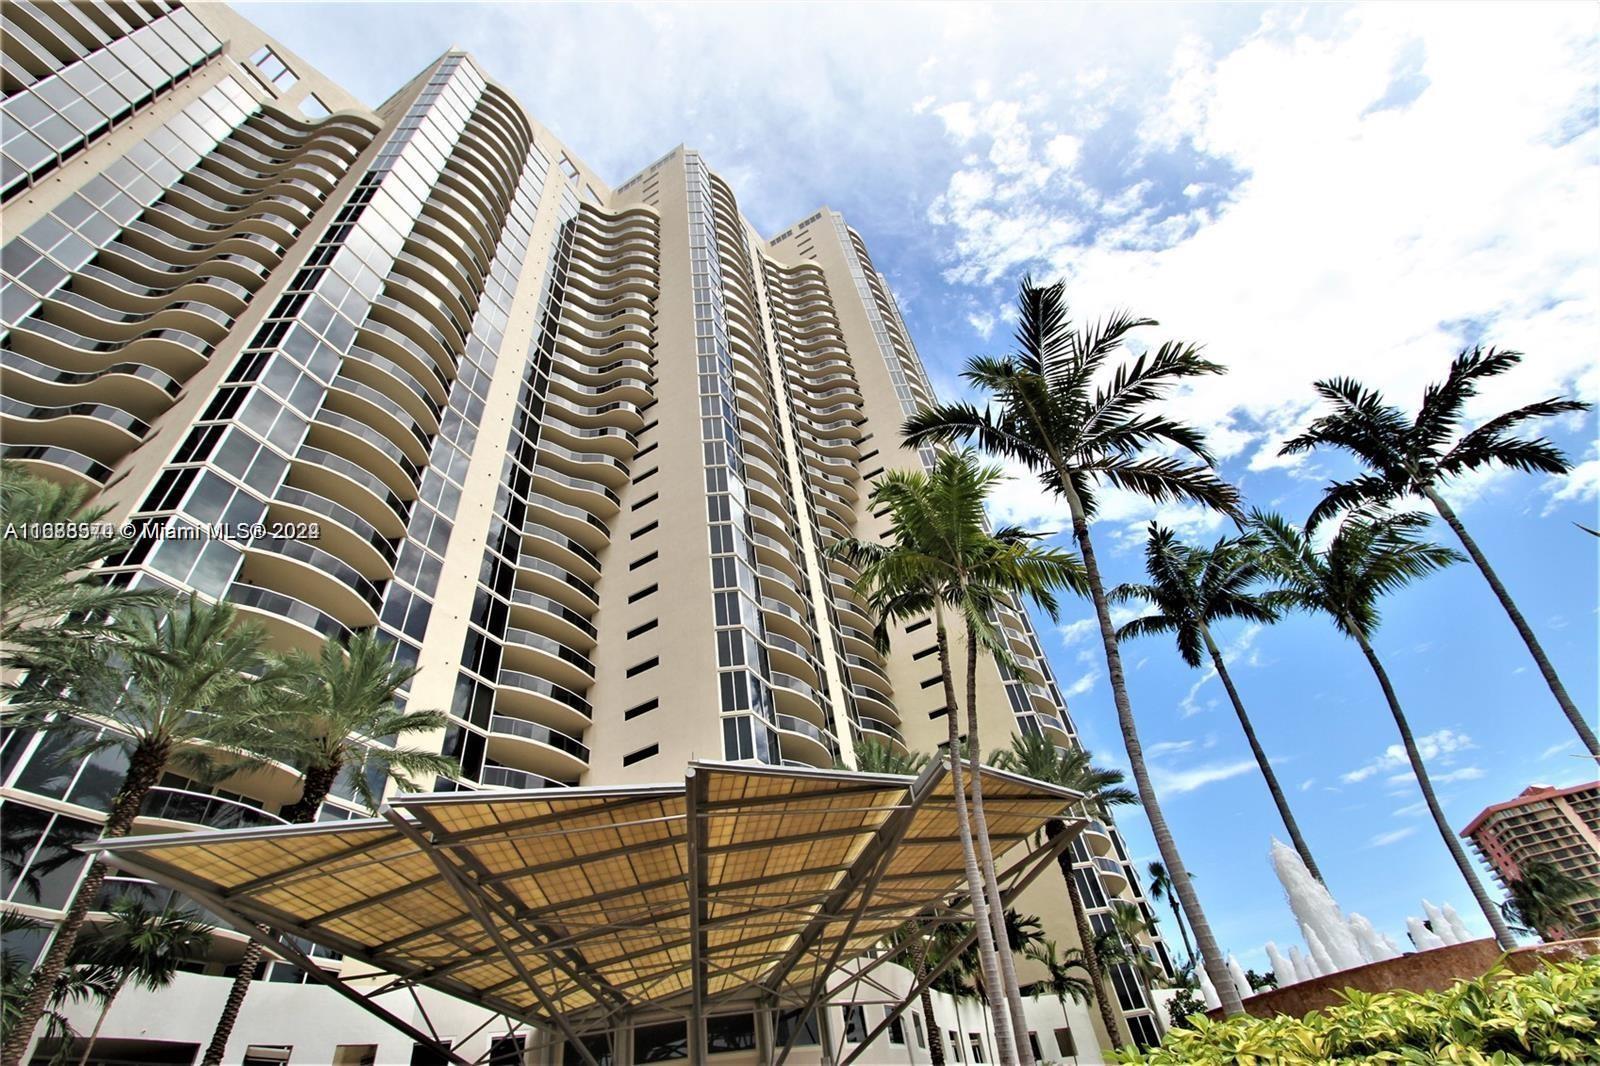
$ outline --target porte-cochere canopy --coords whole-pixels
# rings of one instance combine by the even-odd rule
[[[280,936],[302,937],[384,970],[405,984],[429,986],[513,1017],[572,1033],[603,1030],[616,1014],[666,1010],[694,1017],[740,1005],[809,1005],[840,964],[857,958],[906,923],[957,920],[966,885],[950,769],[941,760],[916,778],[716,763],[691,763],[684,784],[415,795],[395,798],[378,819],[298,826],[129,838],[100,844],[112,865],[176,888],[237,924],[264,924]],[[1080,794],[986,767],[982,784],[997,873],[1014,894],[1051,859],[1082,822],[1070,813]],[[1027,844],[1052,817],[1070,825],[1047,852]]]

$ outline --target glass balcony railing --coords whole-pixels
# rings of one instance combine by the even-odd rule
[[[157,786],[150,790],[140,810],[140,816],[205,826],[214,829],[232,829],[287,824],[280,816],[235,800],[173,787]]]

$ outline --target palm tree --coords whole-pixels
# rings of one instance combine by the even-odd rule
[[[1041,964],[1046,970],[1048,977],[1029,986],[1029,995],[1053,995],[1062,1006],[1066,1020],[1065,1006],[1067,998],[1086,1003],[1094,996],[1092,978],[1078,976],[1072,971],[1079,970],[1088,973],[1080,949],[1059,950],[1055,942],[1047,938],[1029,946],[1025,953],[1027,957]]]
[[[1348,509],[1387,505],[1406,498],[1424,498],[1446,522],[1486,580],[1523,641],[1564,714],[1592,756],[1600,760],[1600,739],[1566,690],[1536,636],[1485,555],[1441,493],[1448,481],[1463,474],[1497,465],[1527,472],[1565,474],[1572,468],[1566,456],[1547,440],[1516,437],[1512,431],[1537,419],[1588,410],[1589,404],[1561,397],[1546,399],[1507,411],[1458,436],[1465,404],[1476,395],[1481,382],[1509,371],[1522,360],[1520,352],[1478,348],[1461,352],[1453,361],[1443,383],[1428,386],[1414,419],[1386,402],[1382,394],[1348,378],[1319,381],[1314,387],[1334,408],[1282,446],[1282,454],[1307,451],[1322,445],[1339,448],[1355,456],[1366,469],[1358,478],[1333,482],[1308,520],[1308,528]]]
[[[357,800],[375,810],[390,781],[401,791],[418,791],[413,779],[420,777],[431,785],[434,775],[459,773],[457,760],[437,753],[391,745],[402,736],[443,730],[449,723],[445,712],[408,710],[399,703],[398,694],[418,671],[393,659],[393,646],[373,630],[365,630],[343,642],[329,640],[315,657],[297,650],[279,658],[275,674],[279,680],[259,697],[257,713],[244,723],[247,745],[302,769],[302,793],[297,801],[281,810],[286,821],[299,824],[312,822],[333,786],[347,773]],[[219,1065],[264,950],[259,940],[249,942],[202,1062],[204,1066]]]
[[[86,1066],[114,999],[128,983],[154,992],[171,984],[184,963],[203,957],[210,946],[212,927],[196,918],[191,910],[170,908],[154,912],[134,899],[120,899],[109,905],[110,922],[95,926],[90,935],[80,938],[75,955],[78,965],[105,969],[112,977],[98,1017],[77,1063]]]
[[[1111,807],[1136,803],[1135,794],[1120,785],[1125,777],[1119,770],[1094,767],[1090,753],[1080,748],[1061,749],[1040,734],[1017,734],[1012,737],[1010,749],[993,757],[995,764],[1017,773],[1082,793],[1084,810],[1096,817],[1107,820]],[[1115,1049],[1125,1046],[1105,984],[1102,961],[1095,949],[1094,935],[1074,871],[1071,849],[1058,853],[1058,865],[1066,887],[1082,953],[1082,965],[1088,974],[1102,1023]],[[1055,841],[1068,828],[1062,819],[1049,819],[1045,827],[1046,840]]]
[[[1149,584],[1122,584],[1110,592],[1112,602],[1138,601],[1154,607],[1156,612],[1132,620],[1118,630],[1118,640],[1156,634],[1174,634],[1180,657],[1193,669],[1208,658],[1230,699],[1242,729],[1291,841],[1314,878],[1323,879],[1230,675],[1224,656],[1209,628],[1221,620],[1237,620],[1266,625],[1277,620],[1277,614],[1255,590],[1265,576],[1258,555],[1244,539],[1223,537],[1209,548],[1196,548],[1178,543],[1172,531],[1151,522],[1145,552]]]
[[[105,535],[71,536],[34,536],[39,527],[77,526],[86,530],[102,524],[107,509],[86,507],[87,492],[29,475],[10,464],[0,464],[0,543],[0,668],[23,668],[40,659],[67,652],[87,641],[115,635],[114,614],[140,607],[159,607],[167,597],[151,590],[132,590],[106,583],[93,574],[94,567],[127,545],[115,537]]]
[[[1428,522],[1422,515],[1354,513],[1345,519],[1327,547],[1317,551],[1306,532],[1291,525],[1279,515],[1257,511],[1250,516],[1249,527],[1259,535],[1264,564],[1280,587],[1272,594],[1274,605],[1327,615],[1338,630],[1355,641],[1373,670],[1401,737],[1403,747],[1426,804],[1440,834],[1502,948],[1510,951],[1516,943],[1473,869],[1467,855],[1440,806],[1410,726],[1389,677],[1370,641],[1380,621],[1378,598],[1461,559],[1453,550],[1424,540],[1418,533]]]
[[[1015,593],[1028,596],[1049,612],[1055,609],[1052,589],[1077,582],[1077,562],[1068,554],[1038,547],[1031,535],[1011,527],[989,532],[983,508],[987,493],[1002,476],[997,468],[981,467],[968,450],[942,454],[931,472],[893,471],[879,479],[872,493],[873,508],[887,515],[890,528],[885,543],[867,543],[851,538],[840,539],[829,550],[848,559],[860,574],[856,585],[878,617],[877,639],[886,646],[888,621],[933,615],[947,709],[948,750],[970,895],[979,932],[978,945],[985,987],[1006,989],[1005,1002],[991,1001],[998,1055],[1003,1063],[1017,1062],[1018,1046],[1026,1047],[1026,1025],[1011,958],[998,959],[996,947],[1005,933],[982,809],[978,724],[973,690],[978,647],[1005,655],[990,617],[996,605]],[[954,613],[966,631],[969,681],[967,731],[970,766],[963,770],[958,729],[959,704],[953,679],[947,612]],[[971,774],[971,814],[965,779]]]
[[[1149,877],[1149,890],[1151,898],[1158,903],[1164,898],[1170,903],[1176,924],[1182,938],[1191,968],[1195,963],[1195,955],[1176,895],[1172,893],[1171,881],[1163,864],[1158,860],[1153,860],[1148,863],[1147,870]]]
[[[86,737],[77,750],[119,747],[128,758],[124,779],[113,800],[101,836],[110,840],[127,835],[148,793],[170,761],[206,772],[216,749],[238,752],[230,737],[248,699],[249,688],[265,668],[260,627],[241,624],[231,604],[212,604],[190,597],[168,612],[143,609],[123,612],[120,623],[127,635],[124,642],[85,641],[52,657],[12,690],[5,725],[68,731]],[[38,978],[3,1046],[3,1066],[18,1064],[45,1006],[52,985],[65,966],[107,872],[103,862],[91,862],[38,969]]]
[[[1021,289],[1015,351],[1004,357],[979,357],[968,362],[963,378],[989,395],[987,407],[964,403],[939,405],[914,415],[903,428],[908,443],[974,438],[986,451],[1016,460],[1041,475],[1046,487],[1066,501],[1096,613],[1118,720],[1139,795],[1160,852],[1193,925],[1198,946],[1228,1015],[1244,1012],[1238,996],[1232,992],[1225,965],[1151,783],[1129,697],[1109,605],[1088,528],[1096,510],[1096,489],[1104,483],[1160,502],[1189,501],[1235,514],[1239,494],[1212,471],[1202,433],[1148,408],[1175,386],[1222,369],[1201,357],[1196,346],[1172,341],[1116,370],[1101,387],[1094,384],[1133,329],[1156,324],[1121,312],[1080,330],[1070,327],[1062,284],[1038,286],[1025,277]],[[1151,446],[1178,448],[1202,460],[1196,465],[1168,455],[1146,454]]]
[[[1532,861],[1521,865],[1518,877],[1508,883],[1509,898],[1501,904],[1502,912],[1518,931],[1550,941],[1566,938],[1577,926],[1580,920],[1572,905],[1575,901],[1595,896],[1597,889],[1594,884],[1567,874],[1550,862]]]

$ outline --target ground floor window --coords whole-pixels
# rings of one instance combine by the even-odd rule
[[[1028,1038],[1033,1061],[1037,1062],[1042,1061],[1044,1057],[1039,1039],[1037,1033],[1033,1031],[1029,1031]]]
[[[981,1033],[976,1032],[970,1032],[969,1036],[972,1053],[972,1063],[982,1063],[986,1062],[984,1046]]]
[[[268,1045],[249,1045],[246,1050],[242,1062],[242,1066],[283,1066],[290,1061],[292,1046]]]
[[[965,1062],[959,1033],[954,1030],[948,1030],[948,1041],[951,1051],[951,1056],[954,1062],[959,1063]]]
[[[885,1016],[893,1019],[889,1021],[888,1034],[889,1042],[893,1045],[903,1046],[905,1042],[905,1032],[903,1022],[903,1016],[894,1016],[894,1007],[885,1007]]]
[[[526,1038],[522,1035],[507,1034],[493,1038],[490,1042],[488,1060],[489,1066],[522,1066]]]
[[[844,1025],[844,1040],[848,1043],[859,1043],[863,1041],[867,1033],[864,1010],[862,1006],[853,1004],[844,1006],[842,1010]]]
[[[438,1043],[428,1042],[417,1042],[413,1044],[410,1060],[410,1066],[450,1066],[450,1060],[447,1052],[452,1045],[450,1040],[443,1040]]]
[[[1077,1052],[1074,1039],[1070,1028],[1057,1028],[1054,1033],[1059,1056],[1076,1056]]]
[[[743,1014],[708,1018],[706,1024],[708,1053],[714,1053],[753,1050],[756,1046],[755,1019],[753,1015]]]
[[[817,1013],[815,1009],[800,1023],[799,1011],[783,1011],[778,1015],[775,1038],[778,1047],[788,1046],[791,1034],[798,1027],[799,1031],[794,1037],[793,1046],[802,1046],[815,1045],[819,1043],[817,1020]]]
[[[688,1037],[686,1024],[679,1021],[638,1027],[634,1031],[634,1047],[633,1056],[635,1062],[653,1062],[688,1058]]]
[[[911,1015],[918,1048],[926,1048],[926,1042],[922,1020],[920,1015],[914,1013]]]

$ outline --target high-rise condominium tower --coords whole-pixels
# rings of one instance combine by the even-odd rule
[[[1505,887],[1520,879],[1528,863],[1545,863],[1568,876],[1596,886],[1589,896],[1571,901],[1576,920],[1571,927],[1543,930],[1548,935],[1568,936],[1591,935],[1600,927],[1600,781],[1563,788],[1539,785],[1529,787],[1513,799],[1484,808],[1460,833],[1471,841]]]
[[[4,7],[3,439],[6,459],[44,477],[80,485],[140,534],[108,567],[115,579],[230,600],[280,648],[311,648],[375,627],[418,672],[406,696],[411,706],[448,709],[452,723],[435,741],[461,768],[434,789],[537,788],[674,780],[690,758],[851,767],[859,742],[932,752],[945,735],[939,668],[928,621],[898,627],[881,655],[849,566],[825,553],[835,537],[881,535],[868,495],[884,470],[921,468],[932,456],[902,446],[899,424],[933,395],[904,321],[860,234],[827,208],[766,239],[741,216],[735,192],[697,151],[678,148],[613,189],[462,53],[448,52],[371,111],[226,7],[137,0],[76,4],[15,0]],[[84,865],[71,845],[94,836],[121,768],[104,756],[70,760],[52,735],[11,735],[4,742],[5,905],[47,918],[59,914]],[[266,982],[247,1001],[229,1061],[395,1061],[393,1039],[315,989]],[[1075,746],[1073,728],[1025,609],[999,612],[1016,667],[982,662],[979,691],[988,746],[1020,730]],[[206,1040],[242,941],[222,937],[213,960],[174,997],[121,996],[104,1034],[127,1062]],[[146,812],[145,829],[267,824],[299,794],[294,773],[268,767],[211,787],[168,773]],[[1076,844],[1071,865],[1096,930],[1110,931],[1109,903],[1120,898],[1149,912],[1116,829],[1096,821]],[[889,1033],[894,1061],[929,1061],[928,1041],[942,1040],[947,1062],[991,1053],[978,1011],[941,997],[941,1015]],[[1103,1041],[1090,1009],[1040,1000],[1038,1041],[1046,1058]],[[1021,901],[1064,949],[1077,943],[1060,881],[1045,877]],[[1128,965],[1111,974],[1121,1016],[1142,1044],[1158,1035],[1147,989]],[[321,812],[325,820],[358,814],[346,781]],[[851,1012],[836,1004],[828,1025],[848,1039]],[[150,891],[123,878],[112,892]]]

